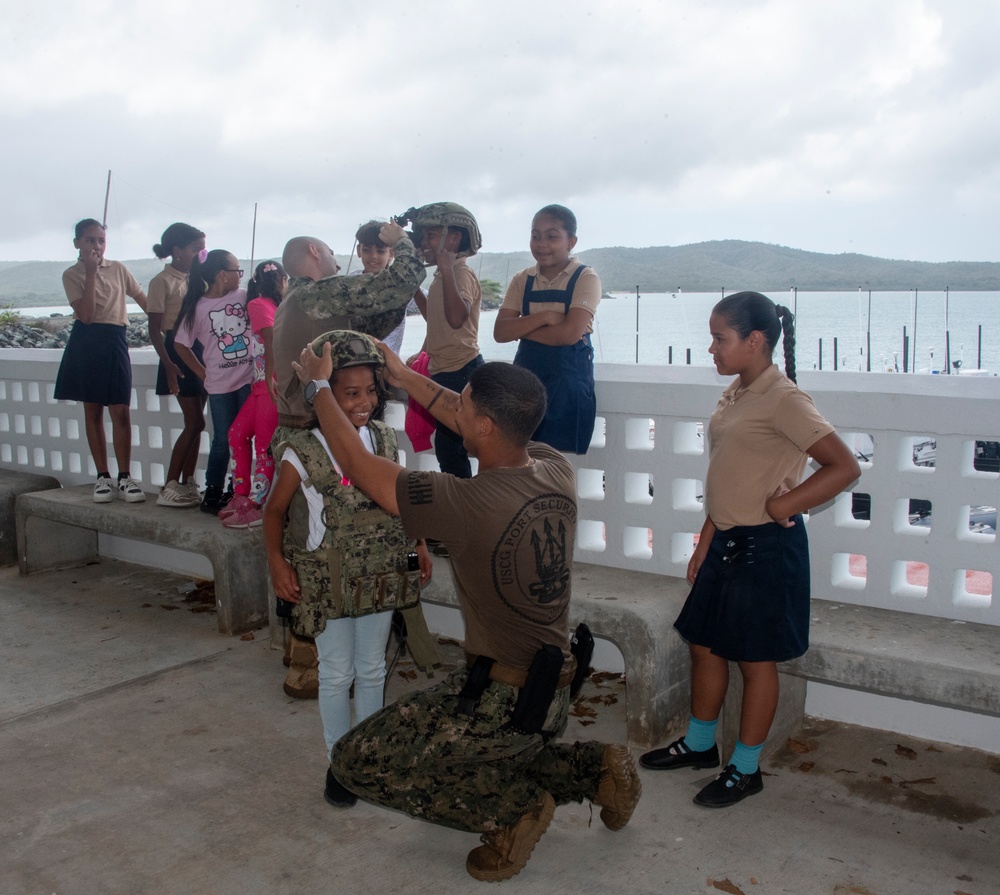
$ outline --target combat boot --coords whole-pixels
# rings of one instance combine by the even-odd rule
[[[289,639],[289,666],[283,686],[284,693],[294,699],[314,699],[318,697],[318,655],[314,639],[290,634]]]
[[[484,844],[472,850],[467,857],[466,867],[469,874],[480,881],[502,881],[516,875],[526,864],[534,848],[554,816],[555,803],[549,792],[544,792],[535,806],[515,823],[499,830],[482,834],[481,840]]]
[[[641,795],[641,783],[633,757],[627,746],[619,744],[606,745],[603,753],[597,793],[593,801],[601,807],[600,819],[608,829],[615,831],[622,829],[628,823]]]

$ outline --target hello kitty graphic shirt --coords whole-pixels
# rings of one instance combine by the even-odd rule
[[[175,342],[192,348],[196,342],[201,344],[206,373],[205,388],[209,394],[224,394],[233,392],[252,381],[255,349],[247,307],[246,290],[239,289],[218,298],[200,298],[193,319],[179,328],[175,334]]]

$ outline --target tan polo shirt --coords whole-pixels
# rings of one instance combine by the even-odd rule
[[[144,295],[139,283],[122,263],[105,259],[98,268],[95,289],[95,314],[92,322],[125,326],[128,321],[126,309],[126,296],[133,297]],[[64,289],[71,305],[83,299],[86,270],[81,260],[63,272],[62,278]]]
[[[776,365],[772,365],[745,390],[740,390],[738,377],[724,392],[710,420],[709,431],[710,460],[705,486],[705,510],[717,528],[723,530],[736,526],[761,525],[772,521],[765,511],[765,502],[782,484],[791,491],[801,480],[807,459],[806,451],[817,441],[835,430],[818,412],[810,396],[789,380]]]
[[[440,277],[440,270],[436,271],[428,291],[427,313],[426,349],[429,356],[429,372],[433,374],[458,370],[479,355],[478,334],[481,304],[481,289],[479,281],[467,264],[465,257],[455,261],[454,271],[459,294],[470,303],[470,313],[463,325],[455,330],[446,319],[443,304],[443,284]]]
[[[149,284],[147,296],[147,314],[162,313],[161,330],[164,334],[173,328],[188,287],[188,275],[178,270],[168,263],[163,270],[152,278]]]
[[[582,263],[571,257],[569,264],[552,279],[547,279],[539,273],[537,264],[532,267],[516,273],[509,283],[501,308],[516,310],[520,315],[526,282],[529,276],[535,276],[531,292],[553,289],[565,290],[569,280]],[[591,318],[586,330],[587,334],[593,332],[593,319],[603,293],[602,285],[599,276],[589,265],[580,275],[574,287],[570,308],[580,308],[587,311]],[[530,306],[530,315],[548,310],[565,311],[564,305],[560,302],[533,302]]]

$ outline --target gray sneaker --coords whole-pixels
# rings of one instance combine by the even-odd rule
[[[118,480],[118,491],[119,497],[129,503],[145,502],[145,494],[131,476],[126,476]]]
[[[178,492],[192,501],[189,505],[192,506],[199,505],[201,501],[201,493],[196,483],[192,480],[184,483],[177,483]]]
[[[158,506],[181,508],[188,508],[196,506],[200,503],[200,498],[196,495],[192,497],[187,486],[179,483],[175,480],[171,480],[164,486],[156,500]]]
[[[107,476],[102,476],[98,478],[94,488],[93,497],[94,503],[108,503],[115,501],[115,495],[114,484],[111,478]]]

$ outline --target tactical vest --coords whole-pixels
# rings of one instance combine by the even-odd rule
[[[408,555],[413,548],[399,518],[389,514],[356,487],[344,485],[321,442],[308,430],[289,431],[285,440],[278,445],[274,456],[279,464],[285,448],[294,449],[308,475],[303,484],[311,485],[323,496],[324,537],[317,550],[306,550],[307,520],[302,518],[305,501],[291,503],[284,534],[284,556],[297,572],[301,601],[293,607],[292,627],[298,635],[313,637],[325,629],[327,619],[359,616],[418,604],[420,571],[408,571]],[[384,423],[370,420],[368,427],[377,455],[397,459],[396,432]]]

